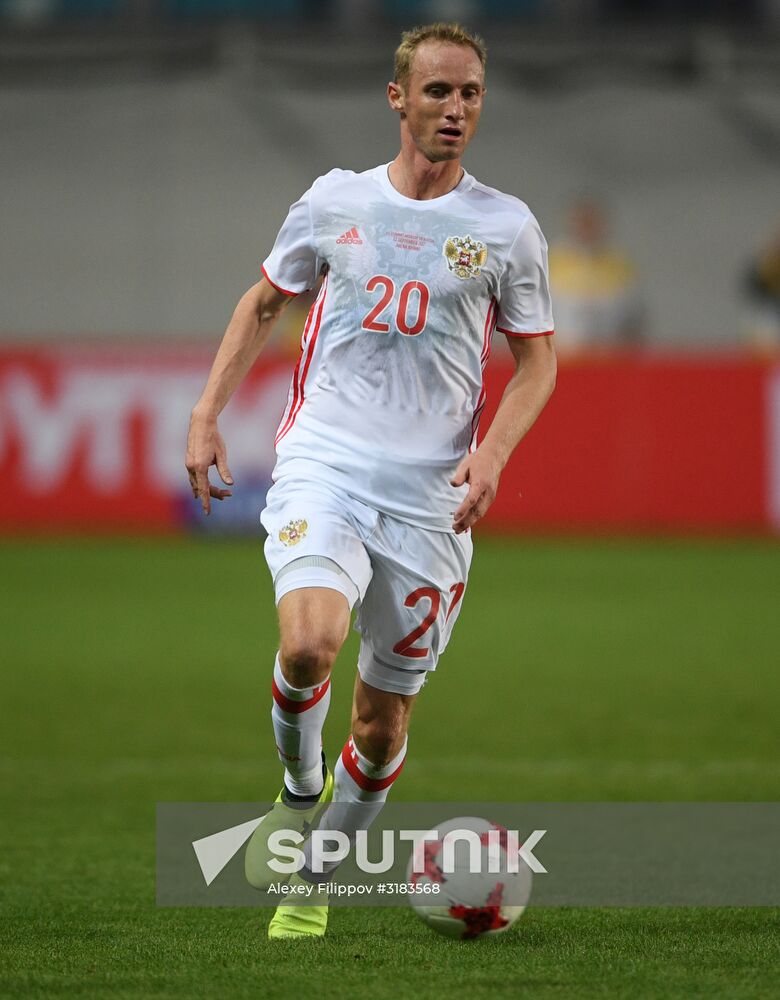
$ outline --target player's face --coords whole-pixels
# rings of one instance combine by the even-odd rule
[[[401,111],[404,123],[417,148],[432,163],[461,157],[476,130],[481,112],[485,89],[483,68],[477,54],[469,47],[449,43],[425,42],[415,51],[410,76],[405,87],[399,88],[397,109]]]

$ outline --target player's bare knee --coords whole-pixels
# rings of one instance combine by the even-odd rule
[[[317,636],[295,635],[282,640],[280,651],[280,663],[283,675],[290,685],[300,688],[316,685],[324,680],[330,674],[341,644],[334,636],[329,635]]]
[[[398,720],[387,720],[375,717],[369,720],[358,717],[353,718],[352,737],[359,751],[377,767],[384,766],[394,759],[402,747],[405,739],[405,733]]]

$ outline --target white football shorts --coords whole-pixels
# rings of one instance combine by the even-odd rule
[[[472,555],[471,532],[457,535],[418,527],[375,510],[331,486],[282,477],[271,488],[261,520],[266,531],[265,556],[274,581],[277,604],[289,591],[310,587],[326,587],[343,593],[351,607],[359,606],[354,626],[361,636],[358,671],[365,682],[380,689],[401,694],[417,694],[444,651],[461,608]]]

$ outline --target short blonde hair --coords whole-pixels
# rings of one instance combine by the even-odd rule
[[[394,82],[403,85],[407,83],[411,72],[414,55],[417,49],[422,43],[431,40],[470,47],[478,56],[484,72],[487,54],[485,42],[480,36],[471,33],[457,23],[438,22],[433,24],[412,29],[403,33],[401,43],[395,52],[394,71]]]

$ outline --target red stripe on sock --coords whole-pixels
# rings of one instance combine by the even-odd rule
[[[405,763],[405,756],[398,767],[389,775],[383,778],[374,779],[367,776],[361,771],[357,762],[351,755],[351,741],[348,741],[343,748],[341,758],[342,764],[355,782],[366,791],[375,792],[381,791],[390,786],[396,779],[400,773]]]
[[[272,691],[274,700],[279,707],[284,711],[294,714],[302,713],[317,704],[325,695],[330,685],[330,678],[321,686],[314,688],[314,693],[311,698],[301,701],[297,701],[287,698],[280,690],[274,678],[272,680]]]

